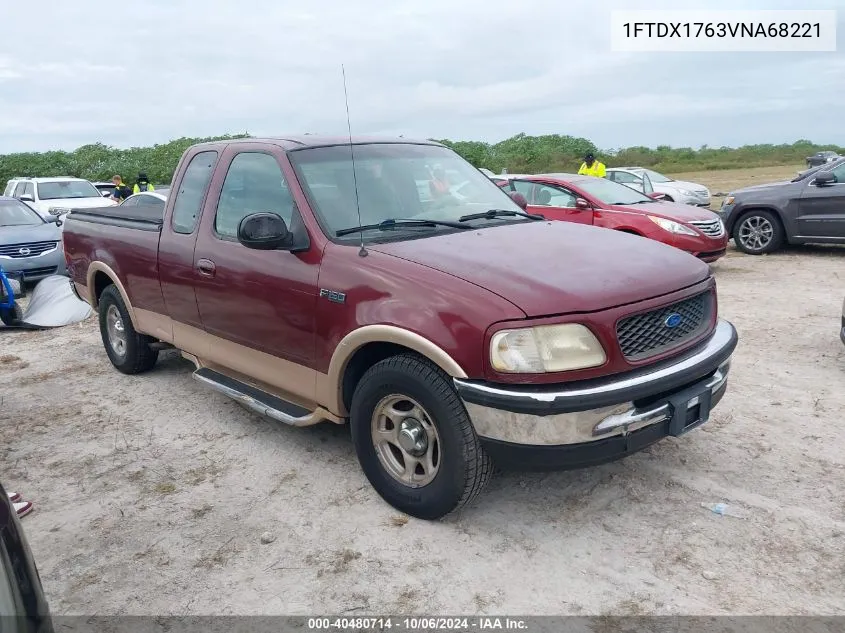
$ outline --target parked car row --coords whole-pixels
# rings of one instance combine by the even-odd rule
[[[726,253],[728,235],[720,218],[710,210],[664,200],[665,194],[654,192],[647,195],[611,179],[560,173],[539,175],[509,175],[496,177],[497,184],[508,191],[520,193],[525,197],[528,211],[540,214],[549,219],[593,225],[650,238],[681,249],[707,262],[714,262]],[[642,174],[648,190],[649,174]]]
[[[116,204],[112,200],[104,199],[104,195],[90,182],[81,178],[61,177],[51,178],[16,178],[9,181],[4,192],[5,196],[13,197],[28,204],[46,219],[63,216],[73,208],[90,208]]]

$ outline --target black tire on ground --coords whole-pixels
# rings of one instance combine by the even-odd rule
[[[746,254],[757,255],[773,252],[782,246],[784,239],[784,229],[779,218],[775,213],[765,210],[751,210],[742,214],[736,221],[733,227],[732,234],[737,249]]]
[[[402,512],[421,519],[438,519],[466,505],[478,495],[489,480],[492,473],[492,462],[480,443],[468,415],[447,374],[426,359],[412,354],[401,354],[378,362],[363,375],[354,392],[350,409],[350,424],[353,442],[363,471],[373,487],[385,501]],[[374,415],[379,403],[393,395],[406,397],[419,404],[436,431],[438,440],[438,467],[433,479],[424,485],[413,487],[401,482],[390,473],[379,455],[373,437]]]
[[[17,325],[22,317],[22,308],[15,302],[11,308],[0,308],[0,321],[7,326]]]
[[[156,363],[158,356],[158,350],[152,349],[150,345],[155,341],[151,337],[137,333],[134,328],[120,293],[114,285],[110,285],[101,293],[98,309],[100,330],[105,350],[112,364],[121,372],[129,375],[141,373],[150,370]],[[124,339],[123,352],[118,352],[112,344],[110,336],[108,322],[111,314],[115,309],[119,315]]]

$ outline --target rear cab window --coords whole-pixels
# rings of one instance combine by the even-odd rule
[[[196,154],[191,159],[182,177],[175,197],[171,221],[172,230],[176,233],[185,234],[191,234],[196,228],[208,186],[218,159],[218,151],[205,151]]]

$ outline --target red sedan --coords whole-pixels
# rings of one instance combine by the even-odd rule
[[[706,262],[714,262],[725,254],[729,237],[720,218],[711,211],[689,205],[659,200],[661,194],[644,195],[633,189],[603,178],[566,174],[550,174],[529,176],[496,176],[506,182],[498,183],[503,189],[522,194],[528,202],[528,210],[551,219],[588,224],[635,234],[660,241],[688,252]]]

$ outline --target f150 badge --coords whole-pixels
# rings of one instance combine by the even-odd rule
[[[345,303],[346,296],[345,293],[340,292],[321,288],[320,291],[320,298],[326,298],[330,301],[341,304]]]

